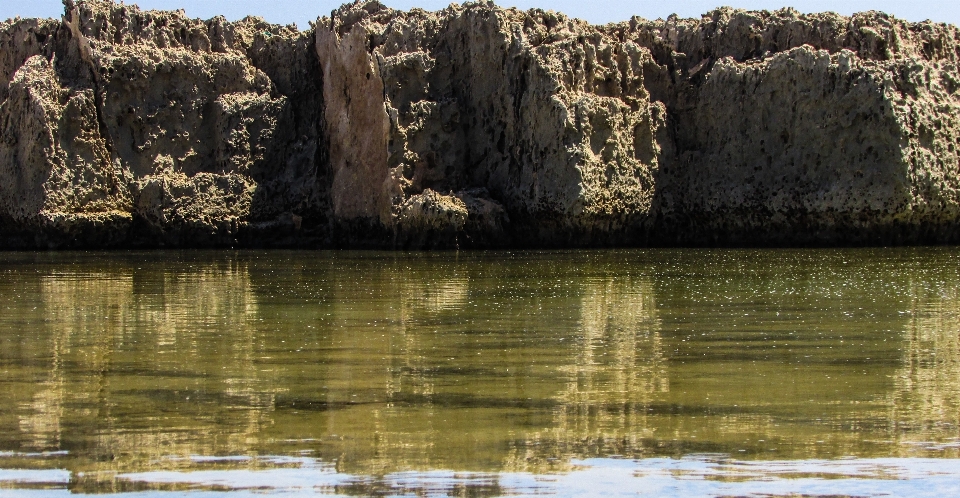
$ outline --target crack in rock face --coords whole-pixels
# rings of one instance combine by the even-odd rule
[[[302,31],[251,17],[238,21],[189,19],[181,12],[144,11],[104,0],[68,2],[62,19],[16,19],[0,23],[0,248],[261,246],[421,248],[564,247],[627,245],[845,245],[957,243],[960,237],[960,34],[953,25],[905,22],[875,11],[852,16],[716,9],[697,19],[631,20],[597,27],[552,11],[503,9],[487,2],[454,5],[438,12],[392,10],[373,0],[346,4]]]

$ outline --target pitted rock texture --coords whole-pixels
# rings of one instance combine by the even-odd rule
[[[368,185],[386,183],[377,195],[391,198],[391,209],[378,220],[387,227],[402,222],[407,199],[428,189],[445,193],[450,203],[464,190],[485,189],[485,206],[497,205],[510,216],[511,244],[581,245],[631,242],[646,228],[653,200],[659,148],[655,138],[666,127],[664,106],[651,103],[644,85],[644,66],[657,67],[649,52],[631,43],[603,44],[605,37],[599,29],[551,12],[504,10],[485,5],[454,6],[438,13],[394,11],[374,2],[345,6],[317,24],[318,52],[329,80],[351,82],[345,87],[358,88],[367,80],[384,91],[375,113],[389,120],[386,157],[377,156],[378,164],[371,170]],[[331,38],[351,48],[363,43],[368,59],[351,67],[327,61]],[[324,86],[328,109],[348,91]],[[492,237],[463,233],[467,244]],[[331,139],[331,158],[336,147]]]
[[[282,240],[273,228],[284,227],[292,212],[316,225],[326,224],[328,192],[322,130],[321,80],[313,51],[313,35],[251,18],[232,24],[219,17],[208,21],[191,20],[176,12],[148,12],[108,2],[67,2],[62,21],[14,20],[0,26],[2,92],[0,106],[0,216],[1,246],[14,247],[235,245],[247,241],[259,242],[261,232],[269,233],[266,242]]]
[[[670,68],[672,79],[652,92],[664,98],[674,124],[673,155],[659,176],[657,218],[659,242],[704,245],[729,244],[761,245],[934,243],[957,241],[960,176],[958,169],[958,60],[960,49],[956,27],[929,23],[910,24],[873,11],[847,18],[832,14],[802,15],[788,9],[769,14],[719,9],[699,21],[674,19],[652,23],[632,20],[613,29],[625,37],[637,32]]]
[[[458,4],[437,12],[392,10],[372,0],[342,6],[304,31],[249,18],[236,22],[188,19],[181,13],[145,11],[103,0],[66,1],[62,20],[17,19],[0,24],[0,247],[227,246],[384,247],[390,248],[561,247],[624,245],[846,245],[960,242],[960,34],[953,25],[904,22],[875,11],[852,16],[716,9],[699,19],[631,20],[599,27],[551,11],[503,9],[487,3]]]

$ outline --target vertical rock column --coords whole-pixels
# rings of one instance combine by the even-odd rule
[[[384,103],[384,89],[377,62],[368,50],[367,32],[362,25],[356,25],[342,38],[334,31],[318,27],[316,37],[316,48],[323,72],[323,89],[329,146],[330,167],[333,175],[331,196],[335,221],[342,226],[358,225],[367,227],[378,222],[385,227],[392,226],[390,191],[391,182],[387,163],[389,122]]]

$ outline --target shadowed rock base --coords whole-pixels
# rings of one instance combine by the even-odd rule
[[[487,3],[455,5],[437,12],[391,10],[374,1],[345,5],[304,31],[251,18],[232,23],[220,17],[205,21],[98,0],[66,3],[62,20],[20,19],[0,23],[0,248],[259,246],[396,248],[571,247],[634,245],[867,245],[959,243],[960,237],[960,35],[954,25],[903,22],[881,13],[804,15],[792,10],[750,12],[722,7],[696,19],[644,20],[596,26],[551,11],[503,9]]]

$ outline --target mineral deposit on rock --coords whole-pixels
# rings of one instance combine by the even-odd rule
[[[237,22],[189,19],[181,12],[144,11],[104,0],[66,1],[62,19],[16,19],[0,23],[0,248],[243,246],[434,248],[635,245],[844,245],[960,242],[960,34],[952,25],[905,22],[875,11],[856,15],[802,14],[790,9],[757,12],[720,8],[697,19],[631,20],[597,27],[552,11],[503,9],[489,3],[465,3],[436,12],[392,10],[373,0],[344,5],[303,31],[250,17]]]

